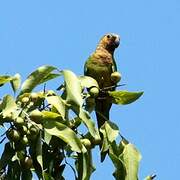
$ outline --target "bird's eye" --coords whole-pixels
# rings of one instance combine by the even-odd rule
[[[108,40],[111,36],[112,35],[107,35]]]

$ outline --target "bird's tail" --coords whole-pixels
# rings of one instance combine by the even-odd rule
[[[109,120],[109,112],[112,105],[112,104],[108,98],[98,97],[95,102],[96,103],[95,108],[97,120],[98,127],[100,130],[100,128],[105,122],[105,121]]]
[[[95,111],[96,111],[96,115],[97,119],[98,129],[102,128],[101,127],[105,122],[105,121],[109,120],[109,112],[112,104],[110,100],[107,98],[99,98],[101,97],[97,98],[95,102],[96,102]],[[101,155],[101,162],[103,162],[105,158],[108,153],[108,149],[107,151],[102,151],[102,144],[101,145],[100,143]],[[102,138],[102,143],[103,143],[104,140],[103,139],[104,138],[102,133],[100,131],[101,140]]]

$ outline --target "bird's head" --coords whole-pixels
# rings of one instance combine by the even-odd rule
[[[114,52],[115,48],[116,48],[118,47],[120,43],[120,39],[119,35],[112,33],[107,33],[109,34],[105,34],[101,39],[99,43],[99,46],[106,49],[106,50],[110,52]]]

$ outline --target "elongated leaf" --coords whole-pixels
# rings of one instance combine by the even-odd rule
[[[14,112],[17,108],[17,106],[14,99],[11,95],[6,95],[3,99],[1,106],[2,110],[3,117],[6,118],[4,117],[9,116],[10,113]]]
[[[37,139],[36,146],[36,154],[37,158],[36,156],[38,162],[41,167],[42,172],[43,170],[43,165],[42,150],[42,145],[41,141],[42,135],[41,137],[41,132],[40,132]]]
[[[92,163],[92,154],[90,150],[89,150],[85,153],[78,154],[77,168],[78,174],[78,179],[85,180],[89,180],[91,175],[95,170],[95,169]]]
[[[122,143],[125,141],[121,141],[118,146],[116,143],[116,141],[114,141],[110,144],[109,151],[109,156],[111,159],[115,167],[115,172],[114,170],[113,176],[114,176],[116,180],[121,180],[119,179],[125,180],[127,173],[127,171],[124,163],[120,157],[120,153],[121,155],[124,149],[124,144],[126,143]]]
[[[98,84],[96,80],[89,76],[81,76],[79,77],[78,77],[80,81],[82,88],[87,87],[85,88],[95,87],[99,88]]]
[[[65,112],[66,114],[65,110],[66,108],[64,100],[60,97],[58,96],[49,96],[45,98],[47,99],[45,100],[47,100],[49,104],[53,105],[53,106],[59,113],[64,120],[65,117]]]
[[[2,169],[3,168],[9,163],[11,159],[15,154],[15,152],[11,146],[9,142],[5,144],[4,150],[0,160],[0,172]]]
[[[91,118],[88,112],[84,110],[81,108],[80,109],[79,114],[77,114],[82,121],[87,127],[91,135],[96,139],[100,139],[100,137],[99,132],[95,126],[95,124]]]
[[[43,121],[51,121],[49,122],[54,121],[55,121],[63,123],[65,122],[63,118],[62,118],[60,114],[54,112],[48,111],[42,111],[43,117]]]
[[[21,82],[21,78],[20,74],[16,73],[18,74],[16,74],[13,76],[11,82],[10,80],[12,88],[14,92],[14,93],[20,88]]]
[[[86,152],[86,148],[83,145],[80,140],[77,136],[74,131],[67,126],[59,122],[55,121],[46,120],[43,125],[45,129],[46,132],[50,134],[60,138],[61,139],[69,145],[73,151],[80,152],[84,152],[82,153]]]
[[[115,104],[120,104],[122,105],[129,104],[137,100],[143,93],[144,92],[136,92],[120,91],[109,91],[108,93],[110,94],[108,95],[112,97],[112,102]]]
[[[30,74],[22,85],[20,95],[26,92],[30,92],[38,85],[45,82],[46,81],[50,79],[49,77],[50,77],[50,73],[54,70],[58,69],[57,68],[52,66],[45,65],[40,67],[39,68]],[[52,76],[51,78],[54,78],[58,76]]]
[[[113,176],[114,176],[116,180],[122,180],[120,179],[125,180],[126,176],[126,169],[124,164],[123,161],[114,154],[112,153],[110,153],[109,156],[111,159],[116,169],[115,170],[113,174]]]
[[[3,75],[5,76],[0,76],[0,86],[2,86],[6,83],[10,82],[12,79],[12,77],[7,75]]]
[[[135,148],[133,144],[129,143],[128,144],[124,144],[124,148],[123,152],[120,156],[120,158],[123,162],[126,168],[126,173],[127,171],[126,178],[125,180],[137,180],[138,178],[138,172],[139,162],[141,158],[141,156],[137,149]]]
[[[52,73],[48,74],[43,80],[42,78],[41,84],[46,82],[52,79],[54,79],[62,75],[60,73],[56,74],[58,73]]]
[[[67,103],[80,107],[82,106],[83,102],[83,100],[81,94],[82,89],[81,86],[80,82],[76,75],[71,71],[67,70],[66,70],[62,71],[62,72],[64,76],[66,92],[67,94],[66,99]]]
[[[103,141],[101,149],[101,162],[103,162],[107,154],[112,142],[114,142],[117,137],[119,133],[119,130],[116,124],[110,121],[106,121],[102,127],[101,126],[100,131],[103,135]]]
[[[100,131],[103,132],[103,130],[106,134],[106,136],[109,142],[112,143],[117,137],[119,133],[119,130],[118,126],[114,123],[110,121],[106,121],[102,127],[101,129],[100,127]]]

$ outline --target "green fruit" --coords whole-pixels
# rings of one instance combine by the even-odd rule
[[[33,125],[30,129],[30,134],[33,135],[37,135],[39,132],[39,130],[34,126]]]
[[[23,137],[20,142],[21,144],[25,146],[28,145],[28,140],[27,136],[23,136]]]
[[[39,132],[39,130],[40,129],[36,128],[33,124],[29,129],[27,133],[28,139],[32,140],[36,139],[37,136]]]
[[[116,71],[115,73],[114,71],[111,75],[111,79],[114,83],[118,83],[121,79],[121,74],[120,73]]]
[[[99,89],[96,87],[92,87],[89,91],[90,96],[95,97],[97,97],[99,93]]]
[[[22,168],[29,169],[32,167],[33,163],[33,161],[31,157],[27,156],[25,158],[20,161],[22,166],[24,167]]]
[[[37,95],[39,94],[34,92],[30,94],[30,97],[33,102],[36,102],[37,101],[39,96]]]
[[[17,130],[13,129],[11,129],[7,131],[6,134],[7,138],[11,141],[16,142],[20,140],[20,134]]]
[[[18,129],[22,135],[28,134],[27,133],[28,129],[27,128],[24,124],[22,127],[21,125]]]
[[[29,100],[29,97],[23,97],[21,100],[21,102],[25,104],[29,102],[30,98]]]
[[[19,125],[23,125],[24,123],[24,119],[20,117],[17,117],[15,120],[15,124]]]
[[[82,144],[88,149],[92,148],[91,147],[91,141],[89,139],[85,138],[83,139],[81,139]]]
[[[29,118],[36,123],[39,124],[42,122],[43,115],[42,112],[41,112],[37,109],[30,112],[32,113],[29,114]]]

